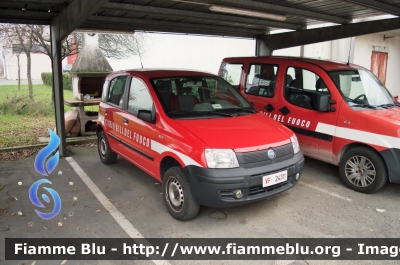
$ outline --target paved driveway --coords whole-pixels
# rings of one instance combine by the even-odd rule
[[[307,158],[302,178],[299,184],[290,190],[265,200],[234,208],[220,209],[202,207],[198,216],[193,220],[186,222],[175,221],[169,214],[162,199],[160,184],[143,172],[119,157],[117,163],[109,166],[103,165],[98,158],[96,148],[73,147],[73,159],[83,171],[87,178],[83,179],[77,174],[66,159],[61,159],[56,169],[49,178],[52,182],[51,187],[59,193],[63,204],[60,214],[51,220],[46,221],[38,217],[28,196],[28,191],[33,182],[42,178],[33,168],[34,156],[18,161],[0,163],[0,184],[5,185],[0,191],[0,209],[8,209],[6,213],[0,212],[0,225],[2,238],[8,237],[95,238],[126,238],[141,234],[147,238],[228,238],[232,237],[241,238],[337,238],[400,237],[399,193],[400,185],[388,184],[379,192],[369,195],[358,193],[344,187],[340,181],[337,167]],[[304,261],[298,256],[296,261],[281,261],[245,262],[251,264],[344,264],[339,261]],[[239,261],[214,261],[210,262],[190,261],[191,264],[244,264]],[[99,192],[103,194],[108,202],[114,206],[114,210],[106,210],[97,198]],[[71,261],[67,264],[116,264],[109,261],[97,261],[87,262]],[[0,240],[0,264],[17,264],[4,261],[4,240]],[[353,264],[376,264],[381,262],[373,261],[354,261]],[[40,261],[35,264],[60,264],[62,261]],[[100,190],[93,193],[93,185],[89,189],[88,178]],[[188,264],[184,261],[170,261],[170,264]],[[150,261],[141,261],[140,264],[154,264]],[[32,264],[34,260],[17,262]],[[118,264],[129,264],[129,261],[119,261]],[[115,211],[123,220],[115,218]],[[22,215],[15,214],[21,210]]]

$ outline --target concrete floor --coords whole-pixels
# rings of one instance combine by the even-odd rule
[[[5,78],[4,76],[0,76],[0,86],[3,85],[16,85],[18,84],[18,80],[10,79]],[[33,79],[32,82],[32,84],[43,84],[43,81],[40,79]],[[28,80],[26,79],[21,79],[21,85],[26,85],[28,84]]]
[[[307,158],[300,183],[290,190],[262,201],[234,208],[220,209],[201,207],[199,214],[195,219],[187,222],[178,222],[170,216],[164,204],[161,193],[161,185],[142,171],[119,157],[116,164],[107,166],[101,163],[98,157],[97,148],[73,147],[73,158],[98,188],[135,229],[146,238],[319,238],[400,238],[400,218],[398,202],[400,186],[388,183],[382,190],[370,195],[358,193],[344,187],[339,179],[337,167],[315,160]],[[35,156],[17,161],[0,163],[0,184],[5,185],[0,191],[0,225],[1,237],[64,238],[130,238],[127,233],[103,206],[66,160],[62,158],[49,179],[52,183],[51,187],[59,193],[63,204],[59,215],[48,221],[41,219],[34,211],[35,207],[29,199],[28,191],[33,182],[43,177],[34,170],[33,164]],[[378,261],[333,261],[303,260],[295,258],[291,261],[244,261],[248,264],[379,264],[384,262]],[[0,264],[31,264],[35,261],[5,261],[4,245],[6,241],[0,240]],[[131,264],[131,261],[70,261],[66,264]],[[243,261],[198,261],[190,261],[191,264],[243,264]],[[37,261],[37,264],[60,264],[62,261]],[[188,264],[188,261],[170,261],[170,264]],[[154,264],[150,261],[141,261],[134,264]],[[1,209],[7,208],[7,212],[1,215]],[[22,215],[14,214],[21,210]],[[395,262],[386,260],[385,264]],[[63,175],[57,175],[60,170]]]

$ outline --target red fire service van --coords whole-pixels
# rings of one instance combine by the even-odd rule
[[[138,69],[112,73],[106,78],[99,110],[99,118],[97,130],[98,140],[98,150],[101,161],[106,164],[114,163],[118,155],[129,161],[162,183],[164,201],[170,214],[176,219],[187,220],[196,217],[200,205],[215,207],[235,206],[265,198],[291,188],[298,182],[304,162],[295,134],[284,126],[260,113],[226,81],[215,75],[195,71],[151,70]]]
[[[302,152],[307,156],[339,166],[340,176],[345,185],[359,192],[372,193],[382,188],[388,179],[395,183],[400,183],[400,108],[397,102],[376,76],[366,69],[356,65],[315,59],[280,57],[247,57],[245,58],[227,58],[223,60],[220,69],[220,75],[231,84],[258,110],[267,116],[282,123],[295,132],[298,138]]]

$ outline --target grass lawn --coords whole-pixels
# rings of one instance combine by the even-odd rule
[[[17,85],[9,85],[5,86],[0,86],[0,147],[6,147],[36,144],[40,143],[38,137],[48,137],[48,128],[55,129],[55,120],[54,107],[51,100],[51,87],[46,85],[33,85],[33,92],[34,102],[29,101],[29,93],[27,85],[21,85],[20,92]],[[72,99],[72,91],[64,90],[64,99]],[[65,113],[74,108],[64,105]],[[96,106],[90,110],[97,111],[98,107]]]
[[[4,115],[0,115],[0,147],[7,147],[27,145],[36,144],[40,143],[37,138],[41,136],[48,137],[47,128],[53,129],[55,126],[55,121],[54,117],[35,117],[23,115],[14,115],[6,114]]]

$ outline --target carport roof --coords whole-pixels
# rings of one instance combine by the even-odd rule
[[[254,37],[266,35],[269,31],[279,29],[290,29],[295,30],[304,29],[308,26],[329,22],[337,24],[346,24],[355,22],[364,18],[385,15],[400,15],[400,0],[350,0],[346,1],[340,0],[261,0],[257,1],[243,0],[110,0],[104,4],[79,27],[79,29],[125,32],[142,31],[165,32],[256,38]],[[32,1],[20,0],[0,0],[0,22],[7,23],[50,24],[53,18],[74,1],[83,1],[81,0],[36,0]],[[210,10],[211,5],[216,5],[263,12],[267,12],[286,16],[285,21],[279,21],[261,18],[214,12]]]

